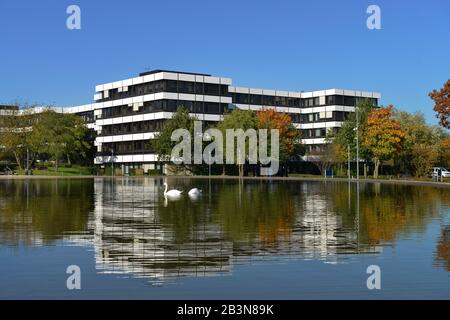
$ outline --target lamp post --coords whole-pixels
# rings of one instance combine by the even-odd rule
[[[114,150],[112,147],[111,152],[111,158],[112,172],[112,176],[114,176]]]
[[[208,170],[209,180],[211,176],[211,154],[209,151],[208,156]],[[207,141],[211,141],[212,137],[209,133],[206,132],[204,135],[205,140]]]
[[[351,170],[350,172],[351,167],[350,156],[350,145],[348,145],[348,178],[350,181],[351,175]]]
[[[355,103],[356,113],[356,136],[357,168],[357,175],[356,179],[357,189],[356,191],[357,195],[356,214],[357,242],[357,251],[359,254],[359,248],[360,220],[360,216],[359,218],[360,213],[359,209],[360,205],[360,195],[359,174],[359,113],[359,109],[357,105]]]
[[[29,175],[29,148],[27,147],[26,162],[26,175]]]
[[[356,110],[356,146],[357,158],[356,160],[357,164],[357,168],[356,179],[359,180],[359,121],[358,106],[355,106]]]

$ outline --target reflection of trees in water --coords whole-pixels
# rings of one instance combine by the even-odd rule
[[[364,244],[375,245],[385,243],[391,243],[400,237],[407,235],[412,232],[423,232],[430,218],[439,216],[439,209],[442,202],[442,189],[422,186],[393,185],[389,184],[382,185],[375,183],[361,183],[359,214],[359,241]],[[341,184],[335,184],[329,191],[332,197],[336,212],[339,212],[343,217],[344,225],[352,228],[356,228],[356,222],[355,215],[357,211],[355,205],[356,189],[355,184],[352,184],[350,190],[342,188]],[[349,205],[348,196],[349,192],[351,196],[350,207]]]
[[[189,241],[193,238],[195,238],[195,229],[199,226],[208,222],[207,211],[207,207],[205,203],[201,201],[192,201],[187,197],[182,197],[177,201],[171,201],[165,206],[160,204],[158,210],[158,215],[163,228],[171,229],[174,233],[174,243],[183,243]]]
[[[437,243],[437,246],[435,254],[435,259],[437,266],[442,266],[447,269],[446,270],[450,271],[450,226],[445,226],[442,230],[439,239]]]
[[[415,186],[386,185],[377,190],[375,185],[368,185],[361,195],[361,215],[363,220],[364,230],[363,235],[369,244],[377,244],[383,242],[392,242],[399,238],[410,234],[416,232],[422,233],[430,219],[439,216],[439,207],[441,202],[439,189],[427,187]]]
[[[260,184],[248,184],[238,187],[235,185],[226,185],[222,187],[217,198],[217,202],[213,208],[214,221],[221,225],[227,239],[234,241],[246,241],[251,242],[255,240],[260,240],[265,243],[269,244],[276,243],[280,236],[284,240],[290,236],[295,218],[295,207],[293,198],[284,188],[266,183]]]
[[[123,178],[115,180],[52,180],[16,181],[0,184],[1,197],[0,234],[1,241],[33,243],[37,233],[45,242],[63,237],[83,244],[87,242],[94,245],[97,268],[109,272],[127,272],[137,276],[164,279],[186,275],[196,276],[228,272],[233,264],[240,261],[239,257],[290,256],[335,261],[345,253],[374,253],[386,242],[391,243],[410,232],[423,231],[430,218],[438,216],[440,203],[450,203],[448,190],[396,185],[360,184],[359,211],[355,183],[319,182],[247,181],[240,185],[235,180],[213,181],[210,193],[208,181],[175,179],[170,185],[186,191],[192,184],[203,189],[205,193],[195,202],[185,195],[178,201],[164,203],[160,180]],[[445,242],[437,250],[437,257],[447,257]]]
[[[282,243],[294,233],[307,235],[311,230],[319,237],[326,236],[325,245],[346,246],[348,250],[353,246],[370,247],[385,243],[392,243],[398,238],[413,232],[423,232],[429,219],[438,216],[443,194],[448,194],[437,188],[386,184],[382,186],[374,183],[360,184],[359,214],[357,206],[357,188],[355,183],[306,183],[262,183],[246,184],[241,190],[232,185],[224,186],[220,191],[214,211],[215,220],[223,227],[226,237],[233,241],[250,242],[260,240],[268,245],[280,241]],[[339,242],[334,241],[333,234],[340,238]],[[254,236],[259,234],[259,240]]]
[[[93,186],[91,181],[74,179],[66,180],[14,180],[0,181],[0,242],[12,245],[21,243],[32,244],[36,242],[48,243],[61,238],[62,233],[71,232],[77,233],[86,231],[89,214],[93,209]]]

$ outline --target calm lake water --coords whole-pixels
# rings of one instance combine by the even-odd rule
[[[0,299],[60,298],[65,299],[88,298],[201,299],[336,299],[354,298],[361,299],[450,298],[450,189],[373,183],[357,183],[310,181],[255,181],[183,179],[147,178],[143,179],[119,178],[120,179],[0,180]],[[195,200],[185,195],[175,202],[164,198],[162,184],[165,180],[171,188],[186,190],[194,186],[203,189],[203,194]],[[81,290],[68,290],[66,268],[75,264],[81,269]],[[371,264],[381,268],[381,290],[369,290],[365,282],[369,276],[366,271]]]

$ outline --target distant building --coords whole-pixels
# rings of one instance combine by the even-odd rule
[[[302,132],[303,142],[309,152],[319,149],[325,144],[325,138],[328,130],[338,130],[349,113],[355,112],[355,108],[362,99],[368,99],[376,107],[381,96],[378,92],[373,92],[333,89],[309,92],[257,89],[232,86],[232,78],[217,77],[206,74],[159,70],[140,73],[137,77],[99,85],[95,87],[94,103],[90,104],[55,110],[62,112],[75,113],[83,117],[89,127],[97,132],[95,143],[97,150],[95,164],[101,166],[110,165],[113,161],[126,175],[132,168],[153,169],[163,170],[164,166],[148,143],[160,129],[163,123],[172,116],[179,106],[183,106],[205,123],[214,123],[222,120],[225,112],[236,108],[250,110],[260,110],[264,108],[271,108],[291,115],[294,125]]]
[[[18,106],[6,105],[0,105],[0,116],[10,115],[13,112],[15,112],[19,110]]]

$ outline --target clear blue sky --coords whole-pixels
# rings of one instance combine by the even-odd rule
[[[246,0],[234,1],[193,0],[173,1],[124,1],[76,0],[4,1],[0,5],[0,102],[27,101],[31,103],[48,103],[66,106],[92,102],[95,84],[130,78],[147,69],[160,68],[209,73],[233,78],[233,85],[288,90],[317,90],[329,88],[339,88],[380,91],[383,95],[382,104],[393,104],[403,110],[424,112],[429,122],[436,123],[432,109],[433,104],[426,94],[434,88],[441,88],[450,75],[450,0],[412,1],[401,0],[281,1]],[[381,6],[382,30],[370,30],[366,28],[366,9],[371,3]],[[81,30],[67,30],[66,25],[66,7],[75,3],[81,7]]]

